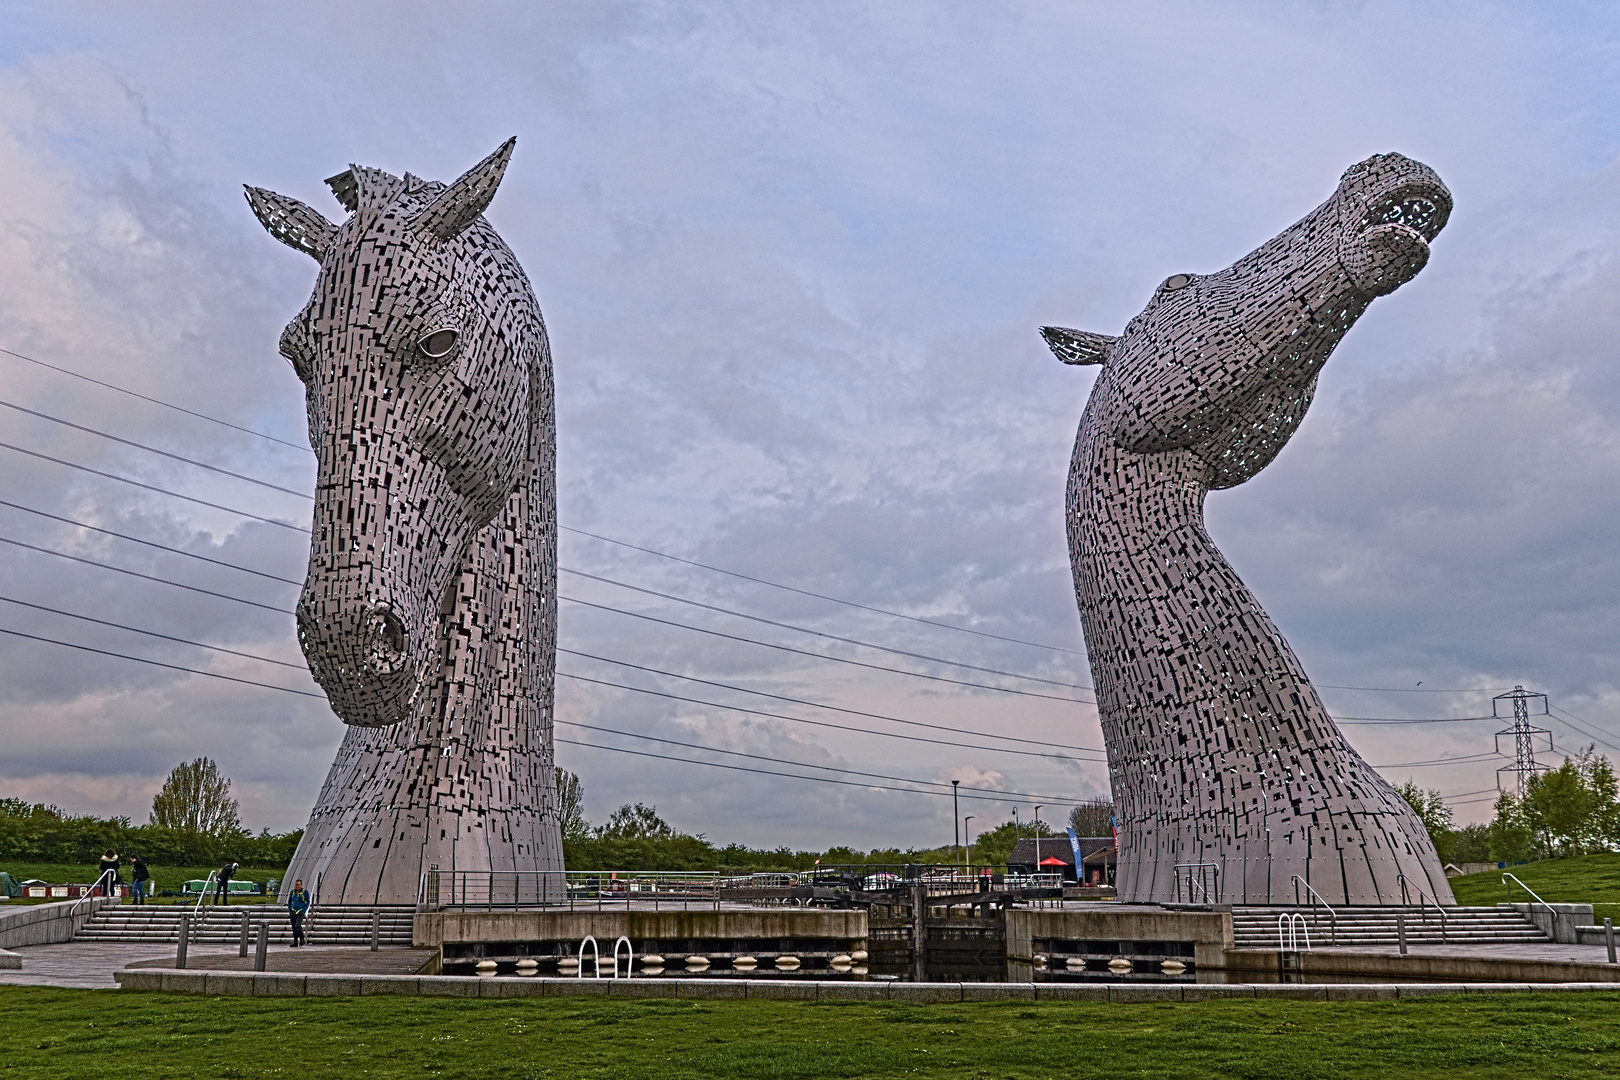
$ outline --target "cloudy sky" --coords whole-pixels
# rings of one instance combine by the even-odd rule
[[[1518,684],[1549,694],[1556,747],[1620,752],[1620,371],[1620,261],[1620,19],[1609,5],[1452,3],[586,3],[570,4],[5,4],[0,49],[0,348],[287,441],[280,444],[0,353],[0,630],[0,655],[0,793],[143,820],[160,779],[175,762],[206,753],[232,777],[249,827],[302,826],[343,730],[322,700],[109,656],[113,653],[311,692],[287,615],[308,550],[302,533],[66,467],[65,461],[288,523],[307,523],[308,502],[43,418],[52,417],[301,491],[313,486],[299,384],[275,345],[313,286],[314,264],[264,235],[240,196],[247,182],[341,213],[320,180],[355,162],[449,181],[512,134],[518,149],[489,216],[522,260],[545,311],[556,359],[562,523],[574,529],[858,605],[819,599],[569,532],[563,566],[709,605],[707,609],[564,573],[561,631],[564,673],[860,730],[775,719],[562,679],[558,720],[810,765],[1045,797],[1045,818],[1108,787],[1098,753],[1099,733],[1068,569],[1061,502],[1070,449],[1093,372],[1057,364],[1034,331],[1045,322],[1116,333],[1170,272],[1219,270],[1323,201],[1351,162],[1392,149],[1432,164],[1455,192],[1456,210],[1420,278],[1374,305],[1334,356],[1303,429],[1260,478],[1208,499],[1211,533],[1288,637],[1339,717],[1433,719],[1489,715],[1493,693]],[[806,846],[949,843],[950,799],[712,769],[573,743],[810,772],[563,724],[557,760],[584,778],[591,818],[636,799],[713,840]],[[1347,725],[1368,760],[1454,797],[1460,821],[1489,816],[1494,722]],[[897,670],[856,667],[702,633],[689,626]],[[964,803],[977,828],[1007,819],[1014,801]],[[74,521],[257,571],[251,574],[69,524]],[[932,733],[854,712],[936,724],[968,733]],[[625,662],[740,688],[722,689],[624,666]],[[237,651],[206,650],[107,623]],[[908,730],[968,746],[900,740]]]

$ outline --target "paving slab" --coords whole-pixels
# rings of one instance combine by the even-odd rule
[[[1379,984],[1369,985],[1341,984],[1327,986],[1327,1000],[1335,1001],[1395,1000],[1398,995],[1398,989],[1395,985]]]
[[[962,984],[952,982],[902,983],[896,982],[889,985],[887,995],[891,1000],[915,1003],[957,1003],[963,1000]]]
[[[1230,985],[1208,983],[1204,984],[1182,984],[1182,1001],[1196,1001],[1255,997],[1253,985],[1241,984]]]
[[[714,983],[714,985],[735,989],[737,997],[747,997],[752,1001],[815,1001],[817,985],[806,981],[782,980],[751,980],[746,983]],[[694,998],[702,994],[692,994]],[[699,980],[689,980],[695,983]]]
[[[676,988],[677,998],[702,1000],[735,999],[760,996],[755,991],[762,985],[774,985],[789,986],[794,984],[784,983],[764,984],[747,981],[731,980],[676,979],[668,981]],[[814,999],[812,993],[806,998]]]
[[[854,1000],[887,1000],[890,996],[890,991],[901,984],[894,982],[843,982],[822,981],[811,984],[815,987],[816,1001]]]
[[[279,974],[256,974],[251,977],[252,995],[264,997],[289,996],[305,996],[307,991],[306,985],[307,976]]]
[[[359,977],[360,991],[363,996],[374,995],[402,995],[417,996],[420,992],[421,979],[407,975],[365,975]]]
[[[962,997],[963,1002],[1000,1001],[1032,1001],[1036,999],[1035,986],[1031,983],[961,983]]]
[[[450,976],[423,976],[415,978],[418,994],[424,996],[475,997],[479,996],[479,987],[474,979]]]
[[[1182,1002],[1184,986],[1180,984],[1108,984],[1108,1000],[1113,1003],[1172,1002]]]
[[[1254,984],[1254,997],[1261,998],[1303,1000],[1328,1000],[1327,986],[1320,984]]]
[[[304,976],[307,996],[338,997],[336,996],[360,996],[362,992],[360,980],[353,976],[318,974]]]
[[[1036,1001],[1108,1001],[1110,984],[1098,983],[1093,984],[1077,983],[1038,983],[1034,986]]]
[[[1414,998],[1466,994],[1469,990],[1470,984],[1437,984],[1398,984],[1397,991],[1399,998]]]

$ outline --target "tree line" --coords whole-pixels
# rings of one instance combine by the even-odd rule
[[[303,830],[274,835],[267,829],[254,836],[240,825],[238,801],[230,796],[230,784],[211,759],[201,758],[176,766],[154,798],[149,823],[135,826],[129,818],[71,814],[56,806],[13,798],[0,798],[0,857],[21,862],[93,865],[109,849],[124,855],[140,855],[149,865],[204,866],[232,860],[251,868],[283,868],[290,862]]]
[[[1522,794],[1506,792],[1498,797],[1492,822],[1455,828],[1453,814],[1437,790],[1424,790],[1411,780],[1397,789],[1423,821],[1444,863],[1493,862],[1515,863],[1620,849],[1620,798],[1615,771],[1606,757],[1597,754],[1591,745],[1574,757],[1567,757],[1559,767],[1535,773],[1527,779]]]

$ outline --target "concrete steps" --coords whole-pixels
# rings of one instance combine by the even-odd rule
[[[1275,949],[1279,948],[1278,917],[1296,912],[1304,918],[1313,948],[1331,944],[1341,947],[1397,945],[1399,940],[1397,916],[1404,912],[1407,944],[1473,944],[1549,942],[1550,938],[1525,916],[1505,905],[1494,907],[1446,907],[1444,925],[1432,906],[1427,912],[1427,920],[1420,908],[1362,907],[1336,907],[1336,924],[1322,908],[1310,908],[1233,906],[1234,947],[1242,949]]]
[[[327,905],[313,910],[305,921],[306,939],[309,945],[370,945],[374,911],[379,919],[379,945],[411,945],[413,906]],[[75,941],[169,944],[178,944],[181,916],[193,910],[188,906],[131,905],[126,903],[103,907],[74,936]],[[279,904],[247,904],[223,907],[205,906],[192,930],[191,945],[237,945],[240,940],[242,916],[248,915],[250,945],[256,941],[260,924],[269,926],[269,942],[278,945],[291,944],[291,926],[285,906]]]

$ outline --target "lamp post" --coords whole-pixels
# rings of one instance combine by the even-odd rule
[[[951,780],[953,792],[953,845],[958,847],[958,855],[961,859],[961,824],[959,812],[958,789],[960,780]]]
[[[1040,845],[1040,829],[1039,812],[1042,806],[1038,804],[1034,808],[1034,832],[1033,832],[1035,843],[1035,874],[1041,873]]]
[[[967,869],[971,864],[971,833],[969,824],[975,815],[968,815],[963,820],[965,845],[964,864],[964,869]]]

